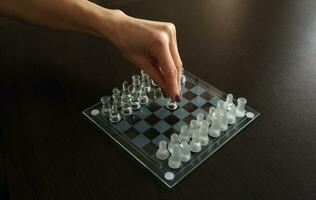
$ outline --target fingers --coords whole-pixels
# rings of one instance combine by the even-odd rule
[[[156,52],[155,50],[155,57],[160,65],[163,77],[164,85],[165,83],[165,88],[169,97],[177,101],[181,100],[180,99],[179,85],[178,78],[178,71],[176,67],[170,52],[169,44],[166,41],[158,45]]]

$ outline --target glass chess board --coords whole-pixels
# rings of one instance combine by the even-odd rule
[[[162,140],[169,142],[171,134],[176,133],[180,133],[180,127],[185,124],[189,126],[191,120],[196,118],[197,114],[201,112],[207,115],[209,108],[212,106],[216,107],[217,101],[221,99],[225,101],[226,94],[212,86],[187,71],[184,73],[187,79],[185,86],[182,86],[182,97],[178,108],[172,112],[165,107],[167,100],[166,98],[155,99],[151,98],[149,104],[136,111],[131,116],[123,116],[121,121],[114,124],[109,122],[108,118],[103,115],[99,112],[103,104],[99,102],[83,111],[84,115],[94,122],[97,126],[101,128],[103,132],[111,138],[130,154],[159,179],[170,188],[174,186],[202,163],[217,150],[221,147],[257,117],[260,116],[258,112],[246,104],[246,116],[242,118],[238,118],[235,124],[229,126],[227,130],[221,133],[220,137],[216,138],[210,138],[209,144],[202,147],[201,151],[197,153],[191,152],[191,160],[186,163],[182,163],[181,167],[177,169],[171,169],[168,165],[168,159],[163,161],[156,158],[156,152],[159,147],[159,142]],[[235,98],[233,103],[238,104]]]

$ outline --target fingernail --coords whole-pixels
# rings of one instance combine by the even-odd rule
[[[181,101],[181,97],[178,95],[176,95],[175,99],[178,103],[179,102]]]

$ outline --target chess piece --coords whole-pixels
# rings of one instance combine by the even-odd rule
[[[188,126],[186,125],[182,125],[180,129],[180,133],[178,137],[179,142],[183,142],[184,141],[189,142],[190,139]]]
[[[236,116],[240,118],[245,116],[245,106],[247,102],[248,101],[244,98],[242,97],[237,99],[237,104],[238,102],[236,109]]]
[[[180,167],[181,166],[180,153],[180,148],[179,144],[177,144],[172,147],[173,151],[172,150],[171,155],[168,161],[168,166],[173,169],[176,169]]]
[[[148,104],[149,102],[149,98],[147,94],[147,90],[144,86],[142,89],[140,100],[140,103],[144,105]]]
[[[163,98],[164,98],[164,97],[161,91],[161,88],[157,87],[153,89],[154,95],[154,99]]]
[[[131,115],[133,111],[132,110],[131,99],[127,96],[129,95],[125,95],[122,97],[121,106],[121,113],[124,115]]]
[[[190,147],[187,141],[183,141],[182,143],[181,141],[180,148],[180,160],[183,162],[188,162],[191,158]]]
[[[101,114],[106,115],[110,112],[111,108],[111,106],[110,102],[111,98],[108,96],[104,96],[100,98],[100,100],[102,104],[101,110]]]
[[[198,113],[197,116],[197,120],[196,118],[198,125],[202,125],[201,124],[204,119],[204,114],[202,113]]]
[[[199,129],[199,139],[202,146],[205,146],[209,144],[208,129],[208,127],[206,126],[201,126]]]
[[[151,89],[151,84],[150,80],[149,75],[148,75],[144,73],[143,73],[141,77],[141,87],[145,89],[146,93],[148,93]]]
[[[116,105],[117,108],[120,108],[121,106],[121,97],[120,93],[121,93],[119,89],[116,87],[115,88],[114,87],[112,91],[113,93],[112,97],[113,99],[113,104]]]
[[[221,113],[219,120],[220,118],[221,129],[222,131],[226,131],[228,129],[228,125],[227,112],[225,111],[223,111],[222,114]]]
[[[198,132],[194,132],[193,137],[192,135],[192,139],[189,144],[190,148],[191,151],[197,153],[195,152],[200,152],[201,150],[201,143],[199,139],[199,134]]]
[[[217,111],[221,112],[225,111],[224,102],[223,100],[219,100],[217,103],[216,110],[219,110]]]
[[[172,149],[173,146],[177,144],[179,144],[179,142],[178,135],[175,133],[174,132],[171,136],[170,141],[168,145],[168,150],[172,153],[173,150]]]
[[[127,97],[128,98],[131,100],[132,97],[130,93],[129,86],[129,85],[127,81],[124,81],[122,84],[122,94],[121,98],[123,99]]]
[[[139,96],[141,92],[141,85],[140,76],[138,75],[133,75],[132,78],[132,90],[131,94],[133,95],[133,94],[137,93],[138,95]]]
[[[236,108],[234,104],[233,104],[228,107],[227,118],[228,124],[234,124],[236,121]]]
[[[110,111],[109,120],[110,122],[115,123],[119,122],[121,119],[120,112],[119,114],[118,109],[116,105],[114,104],[113,104]]]
[[[159,143],[159,148],[156,153],[156,157],[161,160],[164,160],[168,158],[170,154],[169,153],[168,149],[167,148],[167,142],[163,140],[162,139]]]
[[[184,71],[182,71],[180,83],[181,83],[181,86],[185,86],[186,81],[186,77],[183,72]]]
[[[191,120],[190,123],[189,131],[189,135],[192,139],[194,133],[197,132],[198,132],[199,126],[197,120]]]
[[[177,102],[173,100],[170,98],[169,98],[167,103],[166,104],[166,108],[169,110],[176,110],[178,107]]]
[[[210,107],[209,110],[207,117],[206,115],[206,120],[208,120],[211,124],[212,121],[215,110],[216,110],[215,107]]]
[[[209,135],[212,137],[219,137],[221,133],[221,125],[220,118],[214,118],[212,122],[211,126],[209,130]]]
[[[231,94],[227,94],[225,104],[224,102],[224,107],[227,109],[229,106],[234,105],[233,100],[233,95]]]

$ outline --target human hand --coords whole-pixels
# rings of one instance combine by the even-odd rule
[[[175,26],[171,23],[152,21],[134,18],[126,15],[121,12],[117,12],[117,19],[113,34],[108,37],[118,48],[127,59],[145,71],[161,88],[165,90],[168,96],[176,101],[180,101],[180,80],[182,72],[182,62],[178,52]]]

